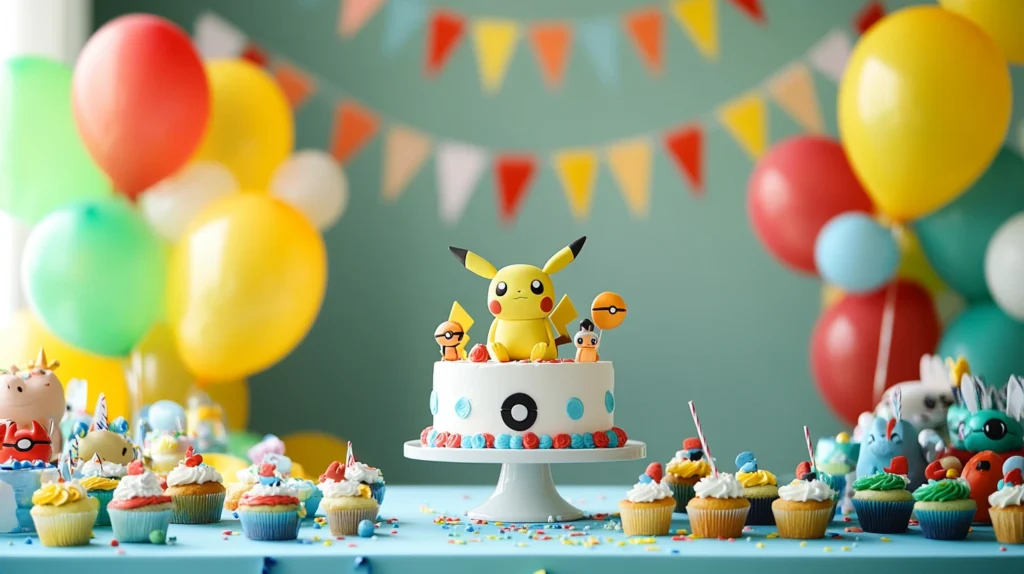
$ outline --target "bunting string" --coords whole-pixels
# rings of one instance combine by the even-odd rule
[[[807,133],[821,133],[825,130],[814,82],[816,73],[836,81],[841,75],[854,43],[849,32],[838,28],[828,32],[801,57],[789,62],[749,89],[726,100],[704,114],[681,119],[660,130],[624,135],[610,140],[556,148],[536,148],[511,152],[501,147],[454,140],[441,134],[430,133],[377,109],[327,79],[312,72],[273,49],[253,39],[214,12],[201,14],[195,25],[195,42],[204,58],[243,57],[263,66],[275,76],[295,110],[316,97],[334,110],[333,128],[328,150],[343,164],[355,160],[366,146],[378,137],[383,137],[380,196],[385,203],[395,203],[433,157],[440,217],[447,225],[457,224],[487,171],[493,172],[498,216],[505,224],[514,222],[540,169],[550,168],[561,185],[571,214],[582,220],[588,218],[603,163],[607,166],[626,206],[635,217],[645,217],[649,212],[653,165],[657,148],[677,169],[680,178],[695,197],[703,195],[706,185],[706,142],[708,135],[721,129],[731,137],[745,154],[755,161],[770,145],[769,102],[773,103]],[[518,38],[518,32],[499,23],[477,21],[471,30],[451,28],[445,35],[468,33],[480,44],[481,29],[500,32],[509,46]],[[502,51],[480,66],[492,90],[500,89],[504,68],[509,62]],[[569,40],[559,29],[532,30],[533,41],[554,47]],[[552,64],[549,82],[561,81],[555,71],[565,63]],[[650,16],[637,13],[636,26],[648,26]],[[389,4],[411,0],[390,0]]]

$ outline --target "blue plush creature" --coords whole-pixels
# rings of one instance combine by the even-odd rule
[[[860,454],[856,469],[857,479],[883,472],[890,464],[894,457],[901,456],[906,458],[908,465],[908,475],[910,482],[907,488],[912,491],[925,481],[924,471],[926,462],[918,440],[918,431],[910,422],[894,418],[888,419],[879,417],[874,419],[873,423],[861,442]]]
[[[964,405],[971,415],[963,422],[962,431],[964,448],[972,452],[991,451],[998,453],[1006,453],[1021,449],[1024,444],[1024,428],[1021,423],[1021,414],[1024,409],[1024,386],[1018,377],[1011,375],[1006,386],[1006,393],[1005,409],[1000,410],[993,395],[979,378],[964,374],[962,378],[960,390]]]
[[[735,463],[740,473],[750,473],[758,471],[757,461],[754,455],[751,451],[745,451],[736,456]]]

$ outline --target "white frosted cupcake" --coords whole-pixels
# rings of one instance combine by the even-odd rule
[[[627,492],[626,499],[619,502],[619,507],[623,530],[627,536],[655,536],[668,534],[671,526],[672,514],[676,504],[671,487],[663,479],[661,463],[652,463],[631,490]]]
[[[358,524],[363,520],[375,521],[379,508],[377,500],[373,497],[369,486],[354,480],[344,478],[344,474],[332,474],[328,471],[323,477],[317,488],[322,492],[323,496],[321,507],[326,515],[331,532],[335,536],[355,535],[358,531]]]
[[[164,494],[173,498],[175,507],[171,520],[173,524],[208,524],[220,521],[225,498],[225,489],[222,477],[215,468],[204,463],[201,455],[196,455],[190,446],[185,457],[167,476],[167,489]]]
[[[693,535],[699,538],[735,538],[741,535],[751,503],[744,496],[744,488],[733,474],[719,473],[702,479],[694,486],[695,496],[687,503],[687,512],[689,516]]]
[[[779,488],[779,498],[771,504],[780,536],[784,538],[799,539],[814,539],[823,538],[830,519],[834,502],[835,492],[828,484],[816,478],[814,472]]]
[[[990,495],[988,499],[990,506],[990,515],[997,540],[1005,544],[1024,544],[1024,487],[1021,483],[1021,474],[1018,470],[1015,476],[1017,483],[1011,483],[1009,474],[1004,480],[1003,487]]]

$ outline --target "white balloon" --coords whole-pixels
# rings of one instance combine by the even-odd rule
[[[321,150],[302,150],[294,154],[276,170],[270,184],[270,193],[300,211],[321,231],[330,227],[340,219],[346,209],[348,201],[348,183],[344,172],[332,156]]]
[[[990,240],[986,251],[985,262],[985,275],[988,288],[994,300],[1005,313],[1019,320],[1024,320],[1024,211],[1014,216],[1002,224]]]
[[[176,174],[161,181],[147,190],[140,196],[139,203],[143,215],[159,234],[167,240],[176,241],[183,235],[192,219],[211,203],[223,197],[239,191],[239,184],[231,172],[224,166],[215,162],[197,162],[187,166]]]

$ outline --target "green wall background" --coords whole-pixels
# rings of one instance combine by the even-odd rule
[[[485,281],[460,268],[446,248],[449,244],[472,248],[499,265],[521,262],[539,263],[580,234],[590,237],[578,261],[556,277],[556,287],[584,309],[600,290],[621,292],[629,303],[630,319],[606,339],[602,354],[616,362],[618,424],[649,445],[649,460],[667,460],[694,428],[685,402],[695,399],[715,454],[728,469],[736,452],[753,449],[765,468],[787,473],[806,456],[801,427],[807,423],[815,436],[834,434],[843,428],[822,403],[809,375],[808,340],[820,307],[820,281],[791,274],[770,258],[754,237],[745,212],[745,185],[753,163],[716,122],[708,121],[706,196],[694,197],[659,148],[654,161],[651,215],[644,220],[631,216],[609,172],[602,166],[589,221],[574,220],[553,170],[541,169],[514,227],[499,225],[491,175],[485,175],[459,224],[451,228],[439,222],[433,160],[428,162],[395,206],[380,200],[381,138],[375,140],[347,166],[352,198],[345,218],[325,235],[330,259],[329,287],[322,313],[305,342],[281,364],[251,380],[251,428],[263,432],[327,431],[355,441],[361,460],[380,466],[391,483],[492,483],[499,469],[492,465],[449,465],[404,460],[401,445],[430,423],[427,401],[437,348],[430,336],[457,298],[479,321],[471,334],[479,342],[486,334]],[[379,46],[385,20],[380,13],[350,40],[337,36],[338,0],[149,0],[95,0],[96,26],[122,13],[143,10],[165,15],[191,31],[198,13],[215,10],[268,49],[298,63],[390,117],[432,134],[495,148],[543,151],[606,142],[641,132],[660,133],[677,123],[703,115],[752,87],[797,58],[834,26],[848,30],[863,2],[838,0],[765,1],[769,24],[759,27],[723,0],[719,4],[721,54],[717,63],[705,62],[673,20],[665,20],[665,73],[652,79],[624,36],[620,40],[621,81],[617,87],[602,86],[577,44],[561,92],[546,90],[528,46],[520,43],[500,94],[483,94],[469,36],[436,81],[426,80],[422,72],[424,36],[422,27],[393,59],[382,56]],[[465,14],[531,19],[616,15],[652,3],[648,0],[565,0],[558,2],[503,2],[499,0],[439,0],[430,4],[451,7]],[[298,148],[328,146],[336,96],[325,86],[297,115]],[[643,463],[558,466],[555,478],[561,482],[630,484]],[[835,134],[835,83],[816,74],[816,88],[829,129]],[[796,124],[771,104],[771,142],[800,132]],[[909,2],[887,0],[886,7],[893,11]]]

